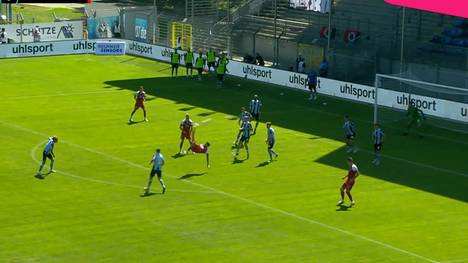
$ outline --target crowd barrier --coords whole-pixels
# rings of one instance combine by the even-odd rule
[[[435,98],[415,95],[411,95],[407,93],[383,89],[378,89],[377,100],[378,105],[402,110],[406,110],[411,101],[415,102],[423,111],[427,115],[450,119],[463,122],[468,123],[468,104],[456,102]],[[81,41],[67,41],[23,44],[12,44],[0,45],[0,58],[8,58],[41,56],[73,54],[95,53],[96,45],[97,41],[89,40],[83,40]],[[227,67],[227,74],[234,76],[287,87],[307,91],[307,76],[303,74],[282,70],[248,64],[236,61],[230,61]],[[376,92],[375,87],[363,85],[342,81],[325,78],[319,78],[318,93],[359,102],[371,104],[375,104]],[[173,49],[160,46],[147,44],[129,40],[115,40],[108,41],[122,41],[126,42],[126,53],[169,63],[171,53]],[[181,50],[180,54],[185,54]]]

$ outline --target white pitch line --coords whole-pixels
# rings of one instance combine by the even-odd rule
[[[326,229],[332,230],[359,239],[375,244],[379,245],[388,249],[420,259],[429,262],[436,263],[440,263],[440,262],[406,250],[402,249],[380,241],[376,240],[357,234],[308,218],[283,210],[259,203],[250,199],[245,198],[208,186],[194,182],[185,180],[181,181],[212,191],[255,206],[261,208],[275,212],[282,215],[297,219],[301,221],[320,226]],[[82,146],[62,141],[63,142],[72,146],[76,146],[80,148],[109,158],[113,160],[118,160],[129,165],[143,169],[148,170],[149,168],[143,166],[121,158],[117,157]],[[39,132],[22,127],[19,128],[24,131],[29,131],[33,134],[38,134],[42,136],[47,136]],[[7,126],[14,127],[19,127],[8,123]],[[0,120],[0,123],[4,124],[6,123]]]
[[[67,172],[60,170],[56,170],[56,172],[66,176],[81,180],[97,183],[108,185],[118,186],[139,189],[143,189],[142,187],[134,185],[125,184],[117,183],[110,181],[102,180],[86,177],[80,176]],[[214,192],[210,191],[201,191],[191,190],[179,189],[169,188],[169,191],[174,192],[200,193],[207,194],[215,194]],[[45,143],[45,141],[36,145],[31,151],[31,157],[36,164],[41,165],[41,161],[39,161],[36,157],[35,153],[36,153],[38,148]]]
[[[80,92],[62,93],[58,93],[39,95],[17,96],[9,97],[8,100],[15,99],[25,99],[38,98],[57,97],[69,96],[88,95],[101,94],[112,93],[116,93],[127,92],[124,90],[113,90],[109,91],[105,91],[89,92]]]
[[[209,118],[208,119],[202,120],[201,123],[205,124],[211,121],[213,119]]]

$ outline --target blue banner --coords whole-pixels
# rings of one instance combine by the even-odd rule
[[[147,42],[147,21],[146,19],[136,18],[135,21],[135,40],[138,41],[143,42]]]
[[[110,17],[91,18],[87,19],[88,37],[90,39],[98,39],[107,38],[120,37],[120,25],[118,16],[108,16]]]
[[[96,46],[95,51],[96,55],[125,55],[126,43],[127,42],[112,42],[108,41],[110,42],[96,42]]]

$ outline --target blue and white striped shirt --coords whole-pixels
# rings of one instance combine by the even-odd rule
[[[162,167],[164,164],[164,156],[160,153],[155,153],[153,157],[153,170],[160,171],[161,171]]]
[[[345,130],[345,134],[348,135],[354,135],[355,133],[354,128],[354,124],[349,120],[348,120],[344,123],[343,128]]]
[[[261,109],[262,105],[261,101],[257,99],[253,99],[250,104],[250,112],[253,114],[259,114]]]
[[[248,138],[250,138],[251,134],[252,126],[250,121],[247,121],[242,124],[242,133],[243,137]]]
[[[268,143],[274,143],[275,141],[275,133],[274,129],[270,127],[269,129],[268,127],[267,134],[267,139]]]
[[[49,139],[43,151],[45,154],[49,154],[53,153],[54,145],[55,143],[52,138],[49,138]]]
[[[241,112],[240,117],[240,119],[242,122],[243,123],[250,120],[251,116],[252,115],[248,112],[246,111],[242,111],[244,112]]]
[[[384,135],[384,133],[381,128],[378,128],[374,130],[373,135],[374,144],[382,144]]]

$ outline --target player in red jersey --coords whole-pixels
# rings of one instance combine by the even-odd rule
[[[187,149],[187,153],[190,151],[194,152],[192,153],[204,154],[206,155],[207,167],[210,168],[209,155],[209,150],[210,144],[211,143],[207,142],[204,144],[197,144],[195,140],[195,137],[196,125],[195,125],[192,130],[191,137],[192,139],[190,147]]]
[[[140,108],[143,110],[144,114],[144,119],[146,122],[148,121],[145,108],[144,103],[146,99],[146,94],[143,86],[140,86],[140,87],[139,91],[135,93],[134,98],[136,102],[135,103],[134,110],[133,110],[129,119],[129,123],[133,123],[133,119],[132,119],[135,112]]]
[[[356,179],[359,175],[359,171],[358,168],[354,162],[352,157],[349,157],[347,160],[349,167],[348,175],[342,178],[342,179],[346,179],[346,180],[343,184],[340,189],[341,196],[341,200],[339,201],[337,205],[342,205],[344,202],[344,197],[345,191],[351,202],[350,206],[354,206],[355,204],[351,194],[351,190],[354,184]]]
[[[179,154],[181,154],[184,141],[186,139],[190,142],[188,143],[192,143],[192,139],[191,137],[193,125],[193,123],[188,114],[186,114],[185,118],[181,123],[179,127],[181,131],[181,134],[180,139],[181,139],[179,147]]]

